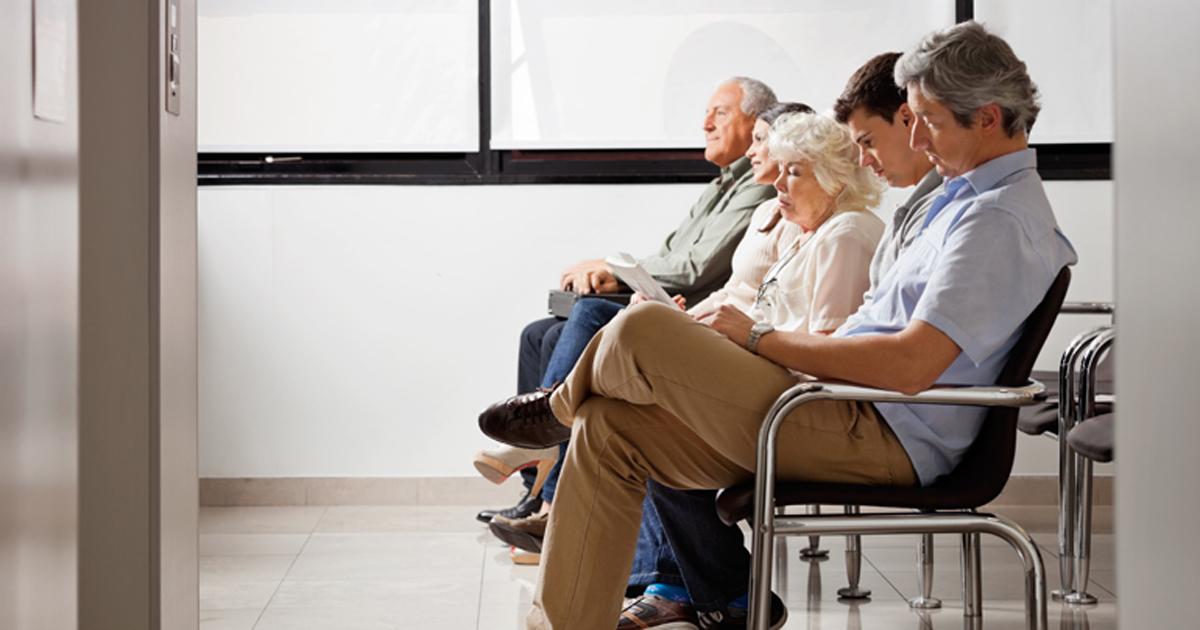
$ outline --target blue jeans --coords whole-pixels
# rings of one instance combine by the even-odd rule
[[[565,326],[566,320],[554,317],[534,321],[526,326],[521,333],[519,348],[517,394],[532,392],[537,389],[545,373],[554,349]],[[519,472],[527,492],[531,489],[536,479],[536,469],[527,467]],[[557,474],[553,475],[557,484]]]
[[[676,551],[673,557],[697,612],[712,612],[724,610],[729,603],[748,593],[750,569],[750,554],[745,547],[743,532],[736,526],[726,526],[717,515],[715,503],[716,491],[706,490],[676,490],[649,480],[647,498],[653,502],[668,548]],[[642,539],[647,523],[643,515],[642,530],[639,534],[638,552],[641,553]]]
[[[551,354],[541,382],[542,388],[549,388],[564,381],[596,333],[619,313],[624,307],[616,303],[601,299],[587,298],[580,300],[575,304]]]
[[[643,504],[643,512],[632,570],[628,584],[627,596],[637,596],[649,585],[657,583],[686,588],[686,583],[670,543],[668,539],[651,495],[659,489],[667,488],[650,480],[647,489],[647,496]]]
[[[556,336],[552,350],[545,359],[546,365],[543,371],[540,386],[547,389],[563,381],[573,368],[595,334],[622,310],[623,306],[606,300],[591,298],[585,298],[578,301],[573,307],[569,317]],[[551,470],[543,487],[541,495],[544,500],[552,502],[567,445],[564,443],[560,448],[559,463]]]

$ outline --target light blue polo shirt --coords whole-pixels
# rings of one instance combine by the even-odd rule
[[[950,337],[963,351],[940,377],[937,383],[993,385],[1021,332],[1023,322],[1042,299],[1062,267],[1076,263],[1075,250],[1059,229],[1036,169],[1036,151],[1025,149],[996,158],[965,174],[945,182],[945,192],[934,200],[920,233],[881,281],[871,307],[856,313],[835,335],[846,336],[899,333],[915,318],[932,325]],[[882,403],[875,405],[902,443],[923,486],[952,470],[978,434],[986,411],[982,408]]]

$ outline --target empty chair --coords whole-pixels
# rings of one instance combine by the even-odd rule
[[[1097,599],[1087,592],[1090,564],[1093,472],[1092,460],[1111,461],[1113,414],[1107,413],[1098,418],[1098,376],[1105,364],[1102,359],[1110,358],[1115,336],[1115,327],[1107,326],[1097,330],[1080,344],[1079,354],[1078,393],[1070,409],[1061,413],[1058,434],[1067,438],[1060,439],[1059,552],[1062,590],[1054,593],[1055,597],[1072,604],[1093,604]]]

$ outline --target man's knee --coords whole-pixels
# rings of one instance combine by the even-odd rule
[[[525,326],[521,333],[520,339],[522,348],[527,348],[540,349],[545,336],[556,324],[560,324],[562,320],[552,317],[537,320]]]
[[[607,300],[595,298],[580,299],[573,307],[570,316],[570,320],[581,320],[580,323],[585,323],[597,327],[602,326],[611,320],[624,308],[620,305]]]
[[[606,328],[605,341],[630,348],[636,348],[658,336],[668,327],[678,325],[683,321],[680,317],[683,313],[677,308],[651,302],[646,302],[624,310],[621,317],[614,318]]]
[[[572,436],[569,450],[586,449],[595,454],[605,453],[607,457],[629,452],[624,445],[616,445],[611,441],[625,442],[620,436],[621,431],[631,428],[631,416],[628,403],[600,396],[593,396],[584,401],[576,411]]]
[[[565,322],[561,321],[546,331],[541,340],[541,351],[543,359],[548,362],[556,347],[565,327]]]

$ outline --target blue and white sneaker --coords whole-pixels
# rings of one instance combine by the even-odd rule
[[[698,613],[699,626],[701,630],[746,630],[748,620],[748,610],[729,606],[723,611]],[[783,626],[788,616],[787,609],[784,602],[772,592],[771,601],[771,609],[770,630],[777,630]]]

